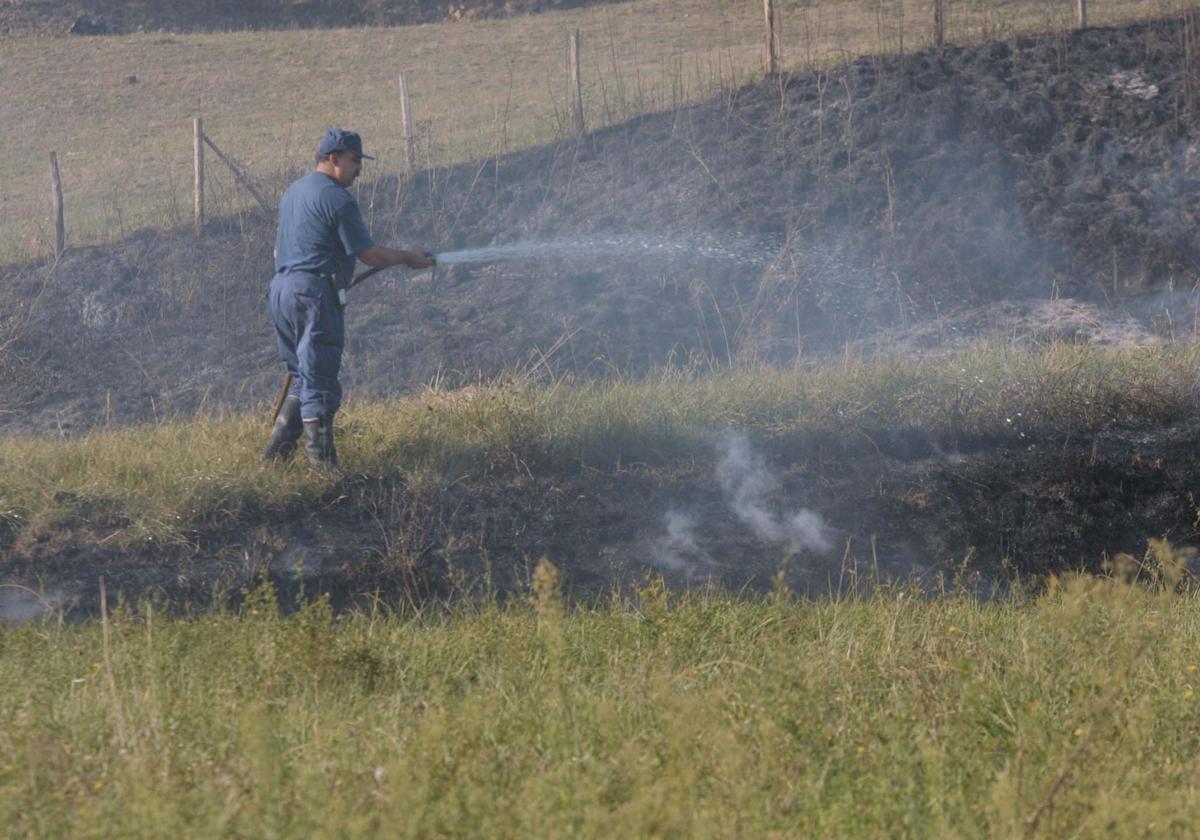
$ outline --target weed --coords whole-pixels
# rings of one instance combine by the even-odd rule
[[[1195,806],[1197,596],[1149,589],[1112,579],[1071,577],[1041,597],[986,604],[955,596],[929,602],[900,591],[832,601],[736,598],[714,591],[672,597],[651,582],[632,602],[619,598],[590,609],[565,609],[546,600],[456,606],[439,615],[350,614],[334,619],[320,601],[287,618],[259,605],[180,620],[143,607],[80,625],[28,624],[0,634],[0,817],[15,835],[123,834],[371,836],[607,834],[881,836],[901,826],[914,835],[1017,836],[1187,833]]]

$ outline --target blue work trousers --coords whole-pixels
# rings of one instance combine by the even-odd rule
[[[341,403],[341,389],[338,379],[344,342],[344,313],[333,285],[327,277],[303,272],[287,272],[274,275],[270,284],[267,300],[271,319],[275,328],[279,353],[285,368],[293,377],[290,393],[301,400],[301,419],[314,420],[323,417],[333,418]]]

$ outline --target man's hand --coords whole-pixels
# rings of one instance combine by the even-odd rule
[[[426,251],[413,251],[406,252],[409,256],[405,263],[412,269],[423,269],[436,265],[436,259],[433,253]]]
[[[375,245],[361,252],[356,256],[364,263],[375,268],[386,268],[396,265],[403,264],[413,269],[422,269],[430,267],[436,264],[436,259],[432,253],[425,251],[408,251],[392,249],[379,245]]]

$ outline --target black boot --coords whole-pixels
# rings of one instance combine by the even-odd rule
[[[303,430],[300,399],[295,396],[287,396],[277,416],[265,450],[262,455],[263,460],[277,462],[286,462],[292,455]]]
[[[334,442],[332,417],[324,416],[316,419],[303,421],[304,445],[310,463],[315,466],[324,468],[337,466],[337,457]]]

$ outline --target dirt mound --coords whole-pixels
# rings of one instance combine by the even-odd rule
[[[185,2],[154,0],[132,3],[121,0],[73,0],[69,2],[45,2],[41,0],[11,0],[0,7],[0,33],[37,33],[88,36],[160,31],[181,32],[409,25],[450,20],[462,20],[519,15],[589,5],[606,0],[384,0],[212,0]]]

